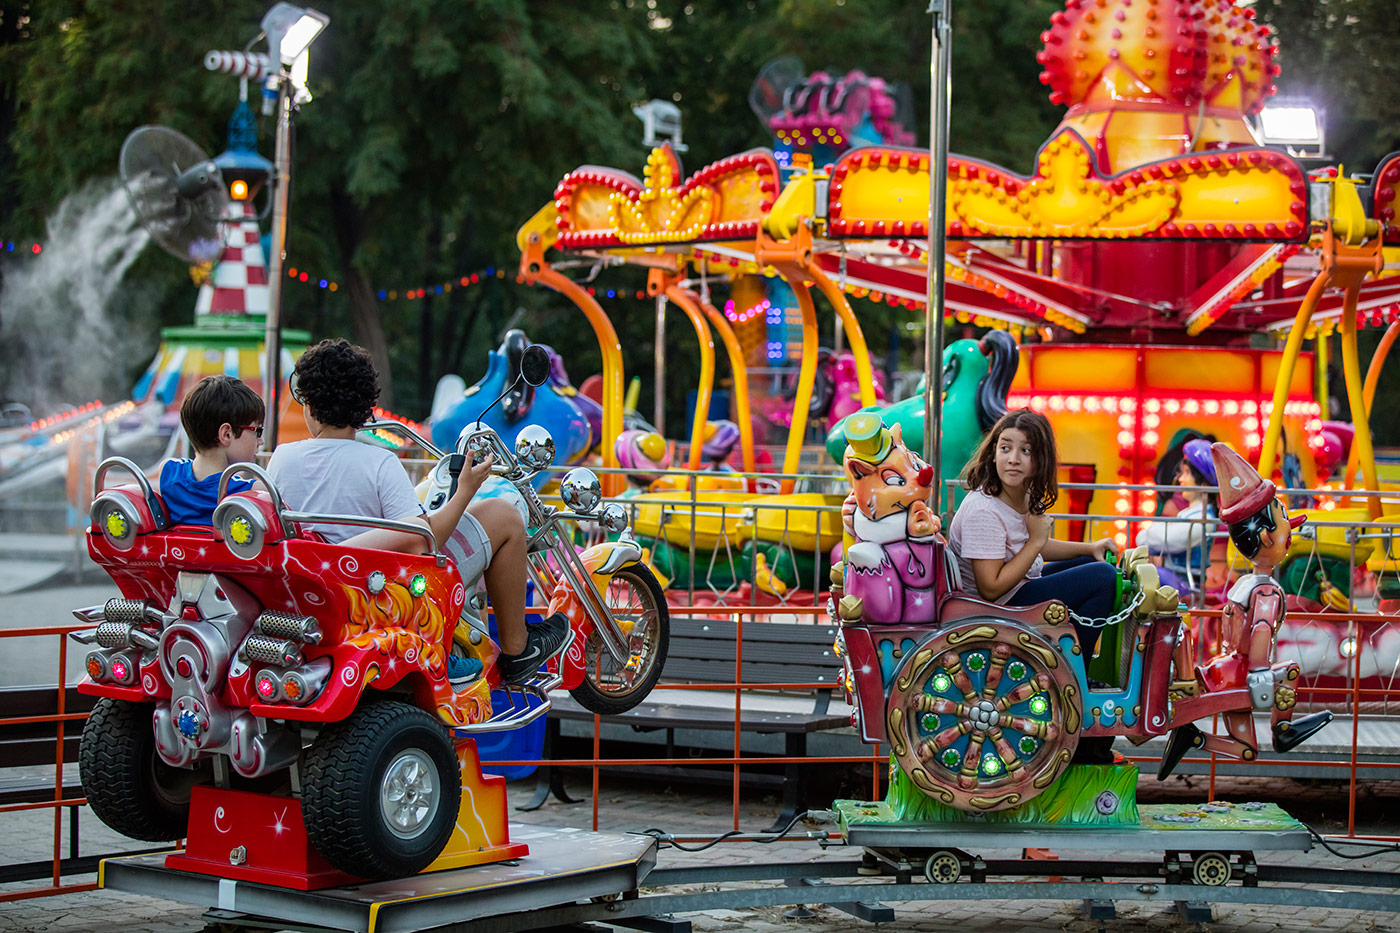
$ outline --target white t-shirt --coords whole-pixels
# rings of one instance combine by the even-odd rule
[[[970,492],[959,505],[948,532],[949,544],[957,558],[964,591],[977,595],[978,591],[971,559],[996,559],[1004,562],[1014,557],[1030,541],[1025,522],[1026,516],[999,499],[979,490]],[[1041,577],[1044,560],[1037,554],[1027,574],[1027,579]],[[1023,584],[1024,580],[1016,584],[996,602],[1004,605]]]
[[[267,465],[268,473],[288,508],[296,511],[400,520],[410,520],[425,513],[404,467],[392,452],[353,440],[313,438],[278,446]],[[329,542],[338,543],[366,530],[363,526],[308,523],[305,528],[321,533]]]

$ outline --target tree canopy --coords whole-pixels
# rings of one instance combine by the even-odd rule
[[[551,292],[515,284],[515,232],[550,196],[559,177],[581,164],[604,164],[639,173],[646,155],[630,106],[653,97],[676,101],[684,114],[687,170],[770,140],[748,107],[748,90],[763,63],[782,54],[800,56],[809,71],[857,69],[911,86],[919,144],[927,143],[930,29],[926,3],[898,0],[401,0],[390,7],[367,0],[344,0],[330,9],[331,25],[312,50],[309,84],[316,97],[297,116],[287,262],[312,274],[308,284],[287,280],[283,321],[321,336],[346,335],[373,348],[392,375],[393,405],[408,416],[424,417],[438,376],[455,371],[474,381],[501,328],[520,319],[533,339],[557,346],[580,379],[598,368],[599,353],[575,312]],[[142,123],[170,124],[214,153],[223,148],[225,123],[237,99],[237,81],[201,66],[207,49],[242,49],[254,36],[268,0],[234,0],[192,8],[179,0],[142,0],[121,5],[87,0],[8,4],[0,13],[0,220],[6,239],[38,238],[60,201],[93,179],[112,176],[124,135]],[[1260,1],[1261,13],[1282,32],[1285,90],[1291,80],[1326,93],[1334,153],[1365,166],[1399,143],[1400,85],[1388,52],[1400,36],[1389,0]],[[1039,37],[1060,0],[954,0],[952,148],[1024,171],[1061,115],[1037,80]],[[126,275],[141,286],[142,301],[123,304],[128,326],[153,334],[159,325],[188,323],[196,294],[179,264],[151,248]],[[643,279],[635,272],[609,272],[607,285],[625,296],[604,303],[622,335],[628,374],[651,372],[652,306],[633,297]],[[507,270],[504,276],[408,301],[405,292],[491,269]],[[674,405],[681,405],[694,353],[677,352]],[[271,121],[263,117],[261,149],[271,156]],[[316,287],[321,277],[338,284],[335,293]]]

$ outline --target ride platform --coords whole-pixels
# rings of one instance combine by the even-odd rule
[[[99,866],[98,887],[206,906],[218,917],[234,918],[243,925],[304,930],[335,930],[362,933],[403,933],[527,913],[545,907],[593,899],[606,901],[633,896],[656,863],[656,840],[647,835],[603,833],[522,825],[511,826],[511,840],[529,846],[529,856],[493,864],[430,872],[392,881],[364,883],[307,891],[165,867],[167,853],[105,859]]]
[[[1274,803],[1228,803],[1136,805],[1137,820],[1103,826],[1008,823],[972,818],[956,822],[913,822],[899,819],[888,803],[839,800],[834,805],[843,839],[849,845],[872,849],[897,849],[1001,848],[1063,850],[1218,851],[1309,851],[1313,838],[1307,827]]]

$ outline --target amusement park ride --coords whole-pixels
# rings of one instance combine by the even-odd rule
[[[637,531],[662,548],[666,502],[745,502],[757,544],[769,515],[820,551],[841,544],[827,600],[858,735],[891,748],[888,799],[836,802],[837,843],[861,850],[861,871],[892,876],[886,899],[939,898],[938,883],[1036,871],[980,858],[983,848],[1138,848],[1160,859],[1137,866],[1095,862],[1084,875],[1152,878],[1120,896],[1248,900],[1261,882],[1284,877],[1254,861],[1255,851],[1310,847],[1311,832],[1274,805],[1139,807],[1135,765],[1076,752],[1168,735],[1163,777],[1193,748],[1255,760],[1255,714],[1268,717],[1271,746],[1283,754],[1327,724],[1328,712],[1294,716],[1301,667],[1276,645],[1290,597],[1272,575],[1310,545],[1276,496],[1275,476],[1316,485],[1321,416],[1303,340],[1338,333],[1363,487],[1379,486],[1355,341],[1359,321],[1396,316],[1400,289],[1386,274],[1400,155],[1360,179],[1306,169],[1286,153],[1258,145],[1246,120],[1272,93],[1274,47],[1266,30],[1231,0],[1069,0],[1043,35],[1042,79],[1068,111],[1026,175],[962,155],[948,159],[945,257],[928,255],[931,152],[908,146],[883,83],[862,75],[797,77],[768,119],[781,145],[724,158],[687,178],[671,146],[654,149],[642,177],[593,165],[570,172],[519,234],[522,278],[555,289],[585,314],[602,350],[601,410],[587,442],[607,468],[653,465],[662,453],[641,428],[625,434],[620,338],[594,296],[554,267],[552,253],[646,268],[649,294],[681,309],[699,338],[702,374],[683,479],[628,498]],[[458,623],[469,589],[446,560],[335,547],[306,536],[271,487],[226,498],[211,529],[166,528],[159,498],[145,485],[101,489],[111,461],[99,471],[88,546],[124,595],[79,617],[97,624],[84,691],[103,697],[83,737],[84,785],[98,815],[120,830],[148,839],[188,838],[182,853],[108,860],[102,881],[303,925],[419,929],[624,892],[623,901],[570,907],[569,921],[648,916],[647,898],[635,898],[655,859],[651,837],[599,837],[591,859],[545,831],[525,843],[507,827],[503,787],[479,773],[471,733],[520,718],[491,710],[492,645],[470,613]],[[1076,619],[1059,600],[1017,609],[985,602],[967,588],[938,531],[939,487],[960,464],[929,466],[919,452],[937,443],[965,450],[1007,405],[1045,412],[1074,477],[1109,485],[1081,506],[1115,516],[1122,606],[1110,619]],[[575,556],[530,482],[555,452],[528,412],[570,392],[511,391],[533,351],[513,335],[435,441],[463,456],[491,443],[548,554],[531,565],[593,651],[565,660],[581,678],[610,654],[614,680],[645,685],[607,710],[625,709],[654,685],[665,657],[665,604],[617,505],[626,473],[606,472],[596,490],[574,473],[562,485],[575,518],[595,515],[620,539]],[[1221,513],[1240,552],[1218,637],[1202,642],[1129,534],[1156,505],[1144,485],[1176,431],[1213,434]],[[992,329],[945,348],[937,400],[948,406],[940,438],[922,437],[923,408],[879,407],[872,362],[850,295],[920,309],[932,260],[944,264],[947,322]],[[779,484],[766,495],[758,487],[746,367],[771,341],[740,336],[752,313],[791,300],[799,371]],[[815,287],[833,310],[851,350],[858,411],[829,426],[850,486],[833,495],[796,489],[819,360]],[[733,372],[738,474],[700,470],[715,363],[712,333],[720,335]],[[474,655],[487,673],[464,694],[446,684],[445,656],[455,643]],[[639,612],[610,609],[613,577],[631,573],[651,602]],[[513,427],[470,430],[500,387]],[[192,793],[157,796],[135,778],[151,772]],[[1282,352],[1250,348],[1251,334],[1287,331]],[[708,290],[728,280],[736,313],[720,313]],[[692,548],[716,547],[697,520],[682,533]],[[1365,518],[1393,514],[1395,499],[1368,498]],[[827,569],[818,562],[803,582],[819,601]],[[1107,885],[1070,885],[1071,897],[1114,896]],[[558,671],[528,687],[546,705]],[[1307,904],[1305,890],[1278,888],[1268,895]],[[1389,553],[1373,555],[1375,572],[1395,576]],[[975,897],[1026,897],[988,884]],[[526,927],[557,917],[545,911],[517,918]],[[1196,727],[1219,715],[1223,734]],[[1080,640],[1098,628],[1096,655]]]

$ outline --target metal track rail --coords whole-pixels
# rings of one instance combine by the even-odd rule
[[[1002,859],[977,859],[972,873],[956,884],[926,882],[919,859],[905,860],[898,852],[864,850],[860,859],[837,858],[752,864],[679,866],[649,870],[647,855],[636,868],[617,864],[590,870],[576,864],[556,876],[543,859],[534,864],[528,891],[503,877],[482,885],[429,876],[393,883],[393,896],[383,901],[348,888],[304,893],[239,882],[237,898],[226,881],[155,868],[149,859],[108,861],[106,887],[164,896],[212,907],[206,917],[228,927],[287,928],[317,933],[330,929],[370,931],[452,931],[456,933],[503,933],[593,923],[636,929],[686,933],[691,924],[672,915],[719,909],[825,904],[869,922],[891,922],[896,916],[886,902],[914,902],[1059,900],[1085,902],[1094,917],[1113,918],[1115,902],[1173,904],[1188,920],[1210,921],[1212,904],[1249,904],[1400,913],[1400,878],[1388,871],[1255,864],[1250,854],[1219,838],[1216,846],[1245,857],[1250,871],[1223,886],[1186,883],[1168,872],[1172,849],[1158,861]],[[858,847],[833,846],[839,851],[862,852]],[[620,892],[610,886],[630,881]],[[554,899],[557,906],[535,907]],[[691,885],[701,890],[674,891]]]

